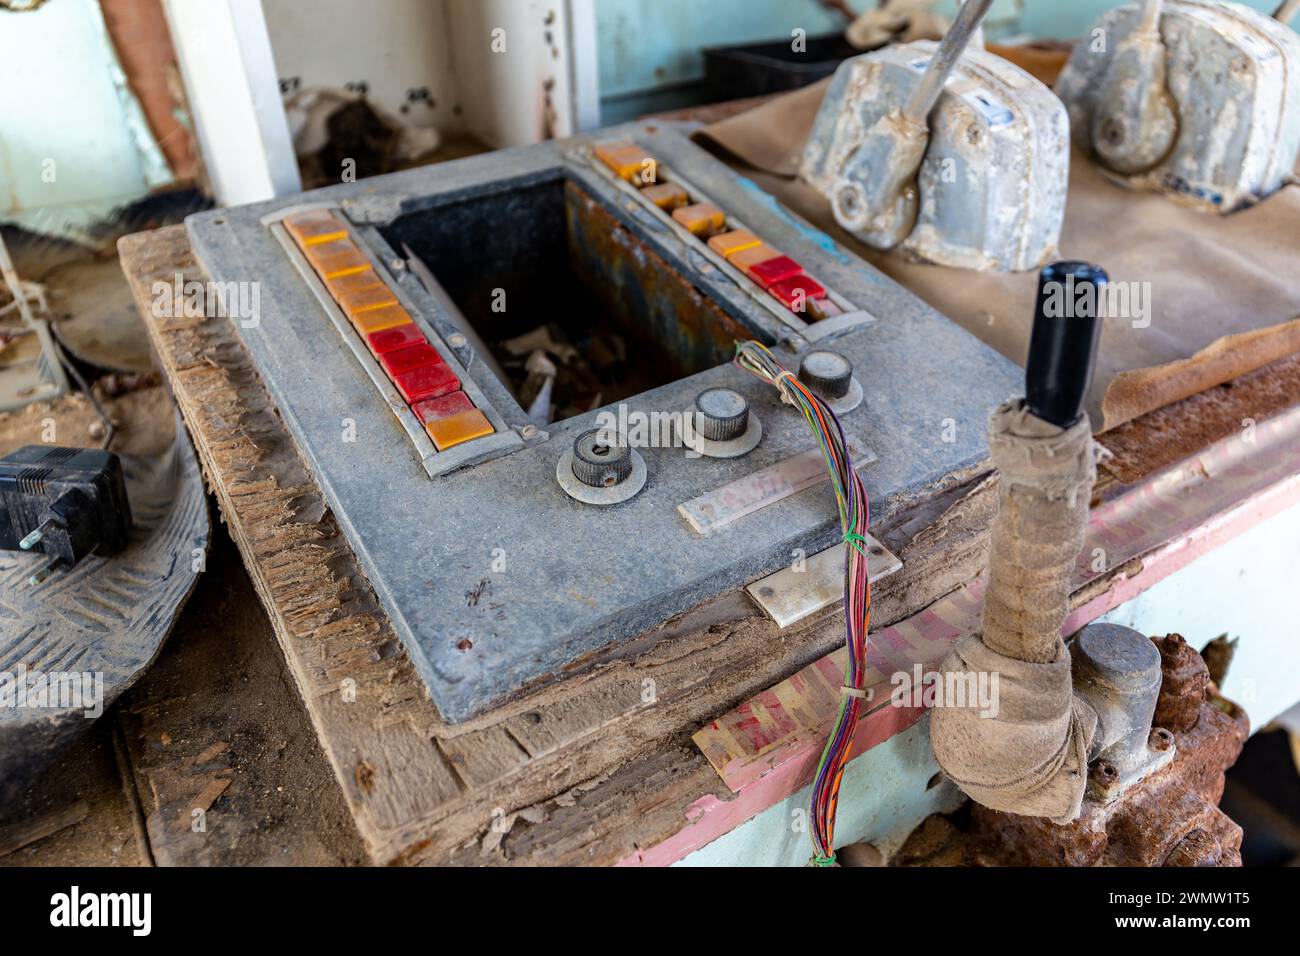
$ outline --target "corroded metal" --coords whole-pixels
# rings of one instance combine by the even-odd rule
[[[1138,25],[1118,46],[1103,80],[1091,126],[1092,145],[1099,158],[1111,169],[1122,174],[1134,174],[1150,170],[1168,156],[1178,133],[1178,116],[1167,88],[1166,68],[1167,54],[1160,37],[1159,22],[1163,4],[1160,0],[1145,0]]]
[[[1193,727],[1199,716],[1200,704],[1210,680],[1208,664],[1179,634],[1172,634],[1154,642],[1160,654],[1163,678],[1153,722],[1155,726],[1165,728],[1174,733],[1182,733]]]
[[[729,361],[735,350],[735,342],[753,338],[753,332],[698,289],[688,276],[674,269],[631,231],[621,225],[603,204],[572,182],[565,183],[565,211],[573,266],[596,296],[610,311],[618,311],[623,303],[632,303],[642,320],[640,348],[654,347],[664,360],[677,362],[674,372],[681,377]]]
[[[1238,4],[1185,0],[1166,0],[1156,28],[1150,28],[1152,4],[1126,6],[1106,12],[1076,48],[1056,86],[1068,108],[1074,139],[1124,182],[1136,188],[1166,192],[1190,204],[1215,212],[1229,212],[1270,195],[1289,180],[1300,148],[1300,37],[1282,22]]]
[[[956,864],[983,866],[1023,865],[1036,866],[1240,866],[1241,829],[1217,807],[1224,788],[1224,773],[1235,762],[1250,731],[1245,711],[1213,690],[1204,662],[1175,635],[1154,641],[1161,658],[1162,690],[1156,722],[1172,714],[1175,725],[1193,714],[1193,722],[1181,729],[1152,727],[1149,747],[1174,751],[1173,759],[1123,792],[1106,792],[1117,786],[1118,772],[1104,758],[1090,767],[1090,790],[1078,819],[1062,826],[1045,819],[997,812],[971,803],[969,818],[961,822],[933,818],[917,830],[891,862],[895,865]],[[1092,795],[1093,784],[1101,791],[1101,799]]]

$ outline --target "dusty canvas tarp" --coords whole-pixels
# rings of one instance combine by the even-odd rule
[[[1159,195],[1130,191],[1108,180],[1077,150],[1072,158],[1069,198],[1061,241],[1061,257],[1093,261],[1106,268],[1114,282],[1150,283],[1150,326],[1135,328],[1133,319],[1107,319],[1089,411],[1100,432],[1300,350],[1300,186],[1289,186],[1255,207],[1222,218],[1187,209]],[[863,246],[836,226],[827,201],[795,178],[803,147],[829,80],[821,82],[700,130],[695,138],[721,154],[785,204],[1017,363],[1025,362],[1037,275],[982,273],[916,263]]]

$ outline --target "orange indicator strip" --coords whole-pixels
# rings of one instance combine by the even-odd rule
[[[711,237],[708,241],[708,246],[726,258],[730,258],[733,254],[760,246],[761,242],[753,233],[746,230],[734,230]]]
[[[647,186],[641,190],[642,195],[654,203],[660,208],[670,212],[675,209],[685,206],[690,203],[690,198],[685,189],[674,183],[665,182]]]
[[[383,286],[383,282],[373,269],[367,269],[360,272],[352,273],[325,281],[325,286],[337,300],[341,295],[371,288]]]
[[[330,210],[321,209],[306,212],[285,218],[283,222],[285,228],[301,248],[347,237],[346,228]]]
[[[674,210],[671,217],[697,236],[706,238],[725,229],[725,214],[717,207],[709,203],[697,203]]]
[[[354,321],[358,314],[387,306],[397,305],[397,299],[389,288],[383,284],[336,295],[337,300],[345,315]]]
[[[342,238],[303,247],[302,251],[307,259],[324,280],[337,279],[351,274],[363,272],[370,267],[370,263],[364,255],[349,238]]]
[[[376,332],[413,322],[410,316],[400,305],[394,304],[375,309],[357,313],[350,317],[353,327],[364,337]]]
[[[728,261],[739,270],[748,274],[748,270],[755,265],[780,256],[780,252],[767,244],[760,242],[757,246],[735,252],[727,256]]]
[[[470,440],[493,433],[493,428],[481,410],[474,408],[426,422],[425,428],[438,451],[442,451]]]

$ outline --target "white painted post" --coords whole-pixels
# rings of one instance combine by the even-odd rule
[[[285,114],[266,24],[259,0],[165,0],[165,9],[179,61],[200,149],[218,204],[235,205],[296,193],[302,188]]]
[[[571,82],[573,126],[572,133],[591,131],[601,126],[598,62],[598,48],[595,0],[567,0],[566,20],[569,26],[569,41],[567,53]]]

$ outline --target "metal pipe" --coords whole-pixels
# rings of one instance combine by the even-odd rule
[[[992,5],[993,0],[967,0],[960,9],[953,24],[944,37],[930,62],[922,79],[914,89],[903,109],[903,115],[906,120],[923,126],[940,95],[949,76],[973,38]]]
[[[1162,14],[1163,0],[1145,0],[1142,10],[1138,30],[1145,33],[1158,32],[1160,19]],[[1293,2],[1300,2],[1300,0],[1293,0]]]
[[[1300,10],[1300,0],[1283,0],[1272,16],[1283,24],[1289,24],[1290,22]]]

